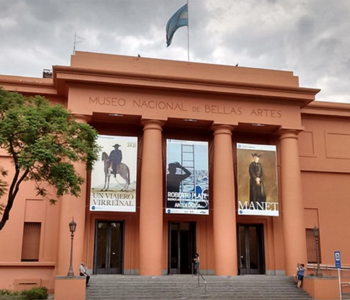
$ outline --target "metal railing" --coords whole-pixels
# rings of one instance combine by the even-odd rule
[[[205,279],[201,273],[200,270],[199,265],[199,263],[197,268],[194,267],[194,265],[196,264],[192,263],[192,276],[197,276],[198,278],[198,288],[200,285],[200,279],[201,277],[204,283],[204,297],[206,297],[206,295],[207,283]],[[196,274],[193,273],[194,269],[196,269]]]
[[[333,265],[320,264],[319,266],[322,274],[324,276],[337,276],[338,269]],[[342,273],[347,273],[347,275],[348,276],[350,276],[350,273],[348,273],[350,270],[350,266],[344,265],[343,264],[340,270]],[[317,270],[317,264],[315,263],[308,263],[307,266],[307,270]],[[310,273],[310,271],[307,272]]]
[[[343,276],[349,280],[350,280],[350,266],[341,265],[343,266],[341,267],[339,271],[334,265],[329,265],[321,264],[319,265],[319,269],[321,272],[321,276],[323,277],[327,276],[328,277],[338,277],[340,274],[339,291],[340,295],[340,299],[342,299],[342,294],[343,296],[344,292],[343,288],[349,288],[350,286],[350,281],[342,281]],[[317,264],[310,264],[310,262],[307,266],[307,269],[317,270]],[[347,294],[349,293],[349,289],[347,289]],[[311,275],[315,276],[314,274]]]

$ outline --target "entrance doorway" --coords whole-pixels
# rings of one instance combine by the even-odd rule
[[[264,234],[263,225],[251,225],[239,224],[237,232],[238,240],[238,267],[240,275],[249,274],[265,274],[265,267],[264,244]]]
[[[123,247],[124,235],[124,223],[120,221],[96,221],[95,238],[94,270],[94,274],[122,274],[123,270],[123,253],[124,245]]]
[[[168,265],[168,274],[192,274],[192,260],[196,251],[196,222],[169,222],[169,248]]]

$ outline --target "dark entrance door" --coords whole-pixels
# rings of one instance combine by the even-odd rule
[[[192,260],[196,251],[196,222],[169,222],[169,241],[168,274],[192,274]]]
[[[238,262],[239,274],[243,275],[246,274],[265,274],[265,267],[264,244],[263,225],[252,225],[238,224]]]
[[[96,224],[95,248],[94,267],[94,274],[122,274],[123,270],[123,257],[124,223],[119,221],[97,221]]]

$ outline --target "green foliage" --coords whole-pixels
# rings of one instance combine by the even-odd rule
[[[13,299],[13,300],[17,299],[18,300],[38,300],[47,299],[48,297],[48,289],[45,287],[35,287],[29,290],[25,290],[20,292],[16,291],[10,291],[6,289],[0,290],[0,300],[4,299],[9,300]]]
[[[23,300],[22,296],[20,294],[22,293],[17,291],[12,291],[5,289],[1,289],[0,292],[0,300]]]
[[[1,289],[0,292],[0,296],[12,295],[10,294],[12,294],[10,290],[5,289]]]
[[[21,296],[23,296],[23,299],[26,300],[38,300],[47,299],[48,297],[48,291],[46,287],[35,287],[37,288],[33,288],[30,290],[25,290],[21,292]]]
[[[7,205],[0,204],[0,215],[2,212],[2,219],[0,223],[0,231],[9,218],[9,214],[21,183],[25,180],[32,180],[35,184],[37,195],[49,199],[50,203],[55,203],[59,197],[65,194],[70,194],[78,197],[80,193],[80,187],[84,180],[75,170],[74,163],[84,163],[88,171],[92,169],[93,163],[97,160],[98,146],[96,141],[97,133],[90,125],[75,121],[74,116],[61,105],[51,105],[48,100],[40,96],[26,97],[18,93],[9,92],[0,88],[0,148],[4,149],[12,158],[14,169],[14,175],[9,185],[3,178],[9,173],[0,166],[0,197],[8,193]],[[48,193],[47,184],[56,188],[56,194],[53,199]]]

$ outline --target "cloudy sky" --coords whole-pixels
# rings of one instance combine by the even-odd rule
[[[317,100],[350,103],[350,0],[189,0],[189,19],[190,61],[196,62],[249,67],[292,71],[299,76],[300,86],[323,89],[317,96]],[[185,4],[187,0],[0,0],[0,74],[41,77],[43,68],[51,69],[53,65],[68,65],[75,46],[76,50],[94,52],[143,57],[187,61],[188,57],[187,28],[183,27],[176,32],[171,46],[167,48],[165,38],[165,27],[168,20],[181,6]]]

